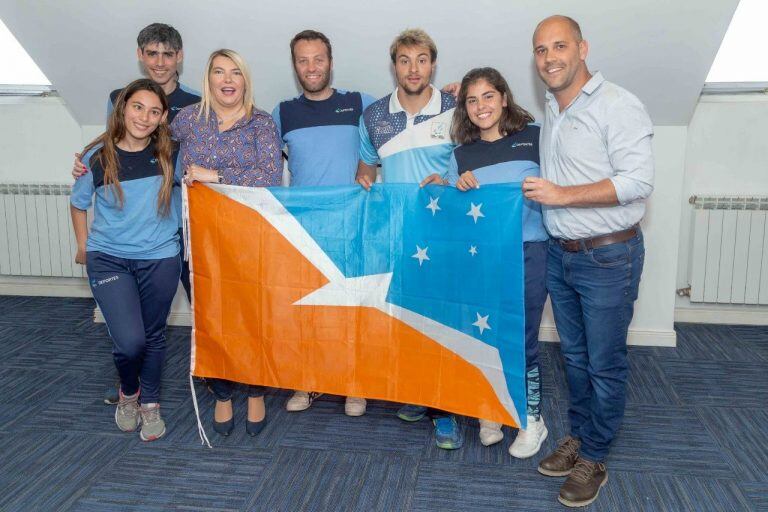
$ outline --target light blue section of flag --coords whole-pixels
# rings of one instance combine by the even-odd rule
[[[422,189],[413,184],[374,185],[369,193],[357,186],[341,187],[275,188],[270,190],[327,254],[346,277],[393,272],[387,302],[410,310],[473,337],[498,349],[509,392],[522,422],[526,414],[524,334],[524,288],[522,236],[523,197],[519,183],[486,186],[463,194],[452,187],[430,186]],[[489,328],[480,329],[478,319],[486,317]],[[472,217],[473,206],[483,216]],[[431,203],[440,209],[427,208]]]

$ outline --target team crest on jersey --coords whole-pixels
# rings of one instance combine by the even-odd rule
[[[150,159],[149,163],[153,165],[158,163],[158,159],[153,157],[154,158]]]
[[[377,121],[374,127],[374,135],[385,135],[394,133],[394,127],[389,122],[385,120]]]
[[[445,139],[447,135],[447,123],[440,121],[432,121],[430,128],[430,133],[432,138]]]

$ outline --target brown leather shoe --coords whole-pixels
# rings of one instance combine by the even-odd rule
[[[558,448],[548,456],[540,461],[538,470],[542,475],[557,477],[569,475],[578,457],[580,445],[580,440],[571,436],[567,436],[559,442]]]
[[[571,473],[566,481],[561,488],[558,498],[559,502],[568,507],[584,507],[595,501],[598,496],[600,488],[607,483],[608,478],[607,469],[603,463],[598,463],[579,458],[576,462]]]

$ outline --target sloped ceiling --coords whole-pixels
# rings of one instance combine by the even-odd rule
[[[310,27],[328,34],[334,48],[334,86],[341,88],[364,91],[379,97],[395,88],[387,49],[394,36],[405,27],[422,27],[432,35],[439,49],[437,85],[459,80],[472,67],[489,64],[501,70],[509,81],[518,102],[540,118],[544,89],[535,72],[531,49],[532,31],[539,20],[554,13],[567,14],[578,20],[590,45],[589,67],[638,95],[648,108],[655,125],[687,125],[709,69],[739,0],[472,0],[306,1],[165,0],[145,1],[63,0],[1,1],[0,16],[58,90],[77,120],[83,125],[103,124],[108,92],[140,76],[135,54],[137,31],[157,20],[176,26],[183,36],[186,52],[181,81],[199,90],[205,62],[210,51],[224,46],[237,50],[247,59],[254,77],[256,103],[269,112],[278,101],[299,93],[291,68],[288,44],[294,33]]]

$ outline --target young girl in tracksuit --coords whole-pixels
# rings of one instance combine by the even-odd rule
[[[119,400],[115,414],[116,425],[124,432],[133,432],[139,427],[141,440],[151,441],[164,436],[166,429],[160,414],[160,383],[165,350],[166,321],[177,286],[181,267],[178,234],[178,214],[170,203],[174,179],[175,152],[167,122],[168,104],[162,89],[149,79],[140,79],[129,84],[117,98],[105,132],[84,149],[83,163],[91,170],[74,183],[70,200],[72,219],[78,247],[75,261],[86,266],[93,296],[104,316],[113,344],[114,361],[120,377]],[[93,222],[88,233],[86,210],[93,205]]]
[[[532,125],[533,117],[514,102],[510,88],[500,73],[492,68],[478,68],[470,71],[462,80],[453,121],[453,140],[460,144],[454,151],[446,180],[463,192],[484,184],[511,182],[522,182],[526,176],[539,176],[539,126]],[[540,411],[540,382],[538,332],[547,293],[545,283],[548,235],[544,227],[540,206],[526,199],[523,214],[523,226],[525,290],[525,338],[527,405],[527,428],[519,432],[509,451],[516,458],[527,458],[536,454],[548,433]],[[500,441],[503,437],[500,424],[480,419],[480,437],[482,444],[489,445]]]

